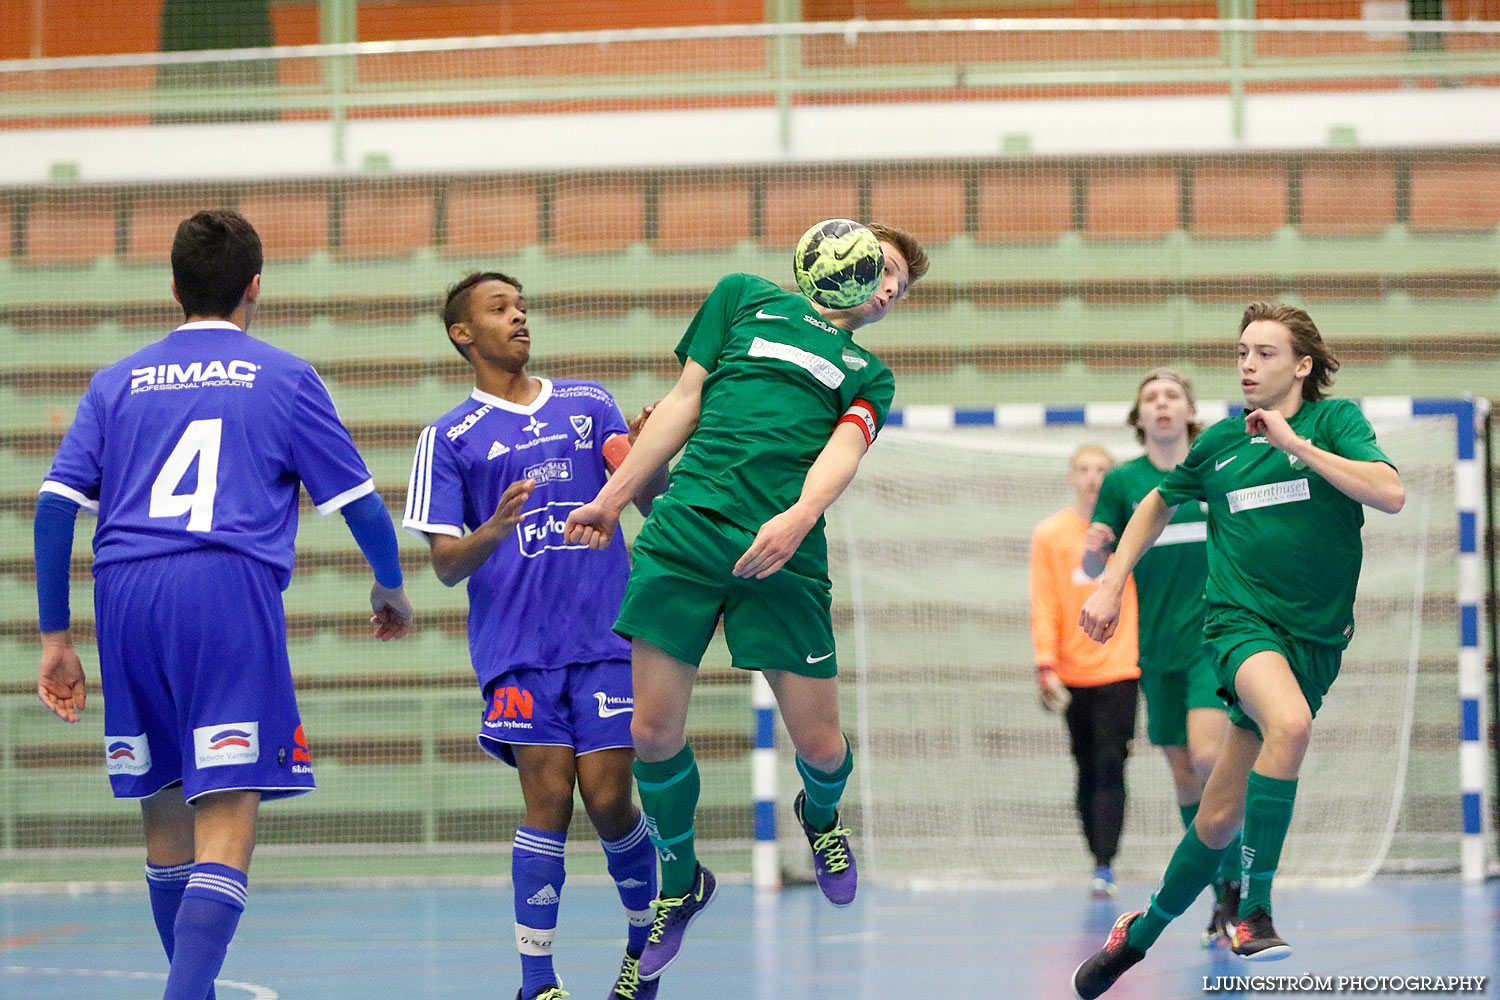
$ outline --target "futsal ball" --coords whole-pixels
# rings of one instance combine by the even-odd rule
[[[794,255],[794,273],[799,289],[813,302],[832,309],[846,309],[859,306],[874,295],[884,276],[884,255],[878,239],[872,231],[859,223],[844,219],[831,219],[817,224],[805,232],[798,242]]]

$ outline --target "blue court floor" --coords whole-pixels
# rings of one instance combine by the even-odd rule
[[[1145,903],[1149,885],[1123,885],[1117,901],[1091,902],[1082,889],[983,889],[914,892],[866,885],[854,907],[837,911],[806,887],[759,895],[746,885],[728,885],[693,929],[681,957],[662,979],[661,1000],[881,1000],[903,998],[1063,1000],[1074,965],[1100,944],[1116,914]],[[410,1000],[514,997],[518,981],[508,887],[302,888],[252,885],[251,900],[220,978],[219,1000]],[[1487,976],[1483,994],[1500,997],[1500,882],[1467,888],[1454,878],[1383,878],[1362,889],[1278,888],[1277,927],[1296,949],[1286,962],[1252,964],[1197,944],[1207,896],[1107,995],[1113,1000],[1165,1000],[1223,994],[1221,976],[1330,976],[1337,996],[1339,977]],[[149,1000],[160,997],[166,968],[141,891],[0,894],[0,996],[10,1000]],[[572,997],[603,1000],[622,951],[624,924],[611,885],[567,884],[556,951],[558,968]],[[1364,996],[1419,995],[1407,985],[1365,983]],[[1238,996],[1288,991],[1267,989],[1233,990]]]

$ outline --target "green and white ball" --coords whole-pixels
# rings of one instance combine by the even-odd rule
[[[884,276],[884,255],[878,239],[872,231],[857,222],[845,219],[832,219],[818,223],[804,233],[797,245],[794,255],[794,273],[799,289],[813,302],[832,309],[847,309],[861,305],[875,294]]]

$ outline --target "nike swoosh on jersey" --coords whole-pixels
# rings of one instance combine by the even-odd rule
[[[762,310],[758,310],[756,314],[756,318],[761,319],[786,319],[788,317],[767,313]]]
[[[1234,455],[1226,459],[1215,464],[1215,471],[1218,471],[1237,459],[1239,455]]]
[[[814,664],[827,659],[833,655],[833,652],[820,656],[814,657],[810,654],[806,656],[806,662],[809,664]]]

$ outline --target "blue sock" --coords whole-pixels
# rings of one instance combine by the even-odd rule
[[[523,974],[522,996],[529,997],[541,989],[558,983],[553,966],[552,952],[561,892],[565,878],[564,855],[566,833],[553,833],[521,827],[515,835],[512,859],[516,940]]]
[[[640,956],[655,915],[651,903],[657,892],[657,871],[655,850],[649,839],[645,817],[642,813],[629,833],[615,841],[602,840],[608,871],[616,883],[621,901],[627,912],[629,925],[626,949],[631,955]]]
[[[171,960],[174,949],[174,925],[183,894],[193,867],[192,863],[173,866],[156,866],[147,861],[145,873],[153,917],[167,958]]]
[[[195,864],[182,895],[173,929],[174,943],[172,963],[163,1000],[202,1000],[209,995],[214,980],[221,968],[247,898],[248,886],[246,874],[229,866],[212,863]]]

